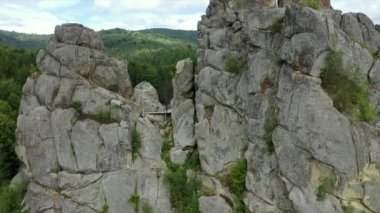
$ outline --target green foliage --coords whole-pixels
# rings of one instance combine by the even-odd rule
[[[283,18],[275,18],[274,20],[273,18],[272,24],[269,28],[270,31],[277,33],[281,32],[281,31],[283,24]]]
[[[132,132],[132,158],[135,159],[136,159],[137,155],[140,155],[139,150],[141,147],[142,141],[141,143],[141,138],[140,134],[135,127]]]
[[[112,118],[110,109],[104,110],[106,109],[101,109],[103,110],[98,110],[95,114],[90,116],[91,118],[92,119],[102,124],[107,124],[117,122],[116,120]]]
[[[196,44],[194,41],[194,31],[177,31],[161,29],[156,29],[140,31],[130,31],[119,29],[100,31],[99,34],[103,41],[106,48],[106,53],[119,59],[129,61],[128,70],[133,86],[143,81],[148,81],[157,89],[161,103],[169,104],[172,97],[172,90],[171,79],[173,78],[177,61],[191,57],[196,62]]]
[[[299,0],[299,4],[304,7],[309,7],[314,9],[317,10],[319,9],[319,4],[317,0]]]
[[[22,85],[30,74],[31,71],[36,69],[34,64],[35,52],[31,52],[23,50],[9,48],[2,45],[0,45],[0,127],[1,131],[0,138],[0,184],[7,184],[12,177],[16,174],[19,166],[19,162],[14,151],[15,137],[16,122],[21,96]]]
[[[178,30],[169,29],[161,28],[152,28],[154,29],[149,29],[143,30],[140,32],[145,33],[154,34],[160,36],[168,38],[179,39],[187,41],[196,43],[197,41],[197,33],[196,31]]]
[[[335,179],[332,177],[326,177],[321,183],[319,187],[317,188],[316,192],[317,200],[320,201],[324,201],[326,197],[327,193],[331,193],[334,190],[335,186]]]
[[[161,102],[165,104],[169,104],[172,97],[172,91],[171,80],[174,74],[177,61],[190,57],[196,63],[197,35],[196,31],[190,31],[163,29],[151,29],[139,31],[129,31],[121,29],[112,29],[110,30],[103,30],[98,33],[104,44],[106,53],[121,60],[127,60],[129,63],[128,70],[133,86],[143,81],[148,81],[157,89]],[[0,31],[0,43],[15,47],[29,49],[39,49],[45,47],[51,35],[37,35],[16,33],[14,32]],[[24,69],[28,69],[29,64],[34,64],[35,53],[33,53],[31,62],[26,64]],[[4,67],[0,62],[0,68]],[[12,64],[6,63],[12,68]],[[22,76],[20,79],[25,80]]]
[[[342,208],[344,213],[354,213],[355,211],[354,207],[352,206],[350,202],[349,201],[348,205],[343,205]]]
[[[26,184],[21,184],[17,185],[5,185],[1,187],[0,188],[0,212],[9,213],[17,213],[21,212],[22,208],[21,204],[26,191]]]
[[[188,160],[185,165],[187,167],[185,168],[192,169],[194,171],[196,171],[200,170],[200,162],[199,153],[196,151],[194,151],[191,155],[189,159]]]
[[[49,35],[28,34],[22,33],[12,32],[0,30],[0,42],[10,47],[34,50],[38,50],[38,49],[46,47],[47,44],[51,36]]]
[[[142,209],[143,213],[153,213],[153,209],[152,208],[148,203],[144,203],[142,207]]]
[[[198,205],[198,199],[200,196],[199,191],[201,187],[201,183],[194,178],[188,179],[186,173],[187,169],[185,165],[181,165],[169,164],[168,166],[169,170],[165,173],[164,180],[167,185],[168,185],[170,193],[170,197],[172,206],[178,209],[182,213],[196,213],[200,212]]]
[[[138,211],[140,204],[140,198],[138,194],[133,194],[128,200],[129,203],[132,204],[136,212]]]
[[[225,62],[226,67],[226,71],[232,73],[236,74],[240,74],[243,70],[245,65],[245,62],[233,54],[231,54],[231,53],[227,55]]]
[[[272,139],[272,136],[276,126],[278,125],[277,112],[278,111],[276,107],[271,107],[268,115],[267,116],[264,126],[264,132],[263,139],[268,152],[271,153],[275,152],[274,151],[274,147]]]
[[[325,89],[332,99],[334,103],[334,107],[338,109],[339,111],[348,115],[354,120],[371,121],[376,120],[376,109],[370,104],[368,96],[368,85],[367,87],[365,76],[361,76],[359,72],[355,70],[348,70],[343,66],[342,53],[333,51],[331,51],[327,58],[325,70],[321,73],[322,87]]]
[[[380,25],[376,24],[375,27],[375,28],[379,33],[380,31]]]
[[[79,101],[73,101],[70,106],[71,107],[77,110],[78,111],[80,111],[82,106],[82,103]]]
[[[107,202],[105,202],[102,207],[102,211],[101,209],[100,213],[108,213],[108,211],[109,207]]]
[[[242,198],[237,196],[235,196],[234,201],[234,205],[235,213],[248,213],[250,212],[248,208],[245,204]]]
[[[245,181],[247,170],[247,165],[245,160],[241,159],[239,160],[238,160],[229,168],[228,177],[228,185],[232,193],[234,193],[236,195],[240,195],[244,192],[245,188]]]
[[[173,146],[173,141],[172,134],[170,133],[166,134],[165,135],[164,140],[161,152],[161,159],[165,161],[163,162],[170,163],[170,150]]]

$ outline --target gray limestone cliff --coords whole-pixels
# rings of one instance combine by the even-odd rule
[[[122,62],[106,56],[102,51],[103,44],[94,31],[77,24],[65,24],[56,27],[54,36],[49,43],[46,50],[41,50],[37,57],[37,64],[41,74],[28,79],[23,88],[23,95],[18,119],[16,152],[23,165],[19,174],[13,182],[25,179],[30,180],[24,200],[25,208],[32,212],[100,212],[108,205],[108,212],[133,212],[136,207],[127,200],[134,195],[139,195],[141,203],[146,203],[158,212],[167,212],[170,208],[169,194],[162,182],[160,152],[163,140],[159,129],[147,118],[138,117],[141,108],[148,108],[147,103],[153,108],[161,107],[156,90],[148,83],[144,82],[137,86],[131,102],[132,89],[126,65]],[[141,141],[138,158],[134,158],[132,151],[132,132],[137,130]]]
[[[247,161],[247,169],[244,201],[250,212],[342,212],[349,209],[355,212],[379,212],[380,163],[379,158],[380,130],[379,115],[370,122],[358,121],[337,110],[334,97],[328,94],[322,86],[321,75],[329,64],[329,60],[334,54],[339,55],[335,62],[341,57],[343,67],[352,68],[363,77],[363,82],[368,88],[368,94],[373,108],[379,109],[379,81],[378,72],[380,36],[370,19],[363,14],[344,13],[334,10],[317,10],[292,4],[285,8],[269,7],[234,8],[233,4],[240,1],[211,1],[206,13],[198,24],[199,40],[199,56],[198,60],[199,72],[196,96],[197,121],[195,125],[196,140],[199,150],[202,170],[212,177],[224,176],[231,163],[240,158]],[[328,193],[324,199],[318,198],[317,193],[325,189]],[[215,193],[221,199],[227,195]],[[343,72],[348,69],[337,70]],[[229,191],[224,187],[222,191]]]
[[[198,24],[198,55],[197,68],[189,58],[178,62],[173,83],[174,96],[171,102],[171,116],[152,114],[147,112],[164,112],[165,108],[158,100],[157,91],[146,81],[132,89],[125,63],[104,56],[102,43],[92,30],[77,24],[66,24],[58,27],[46,50],[41,50],[36,60],[41,74],[28,79],[24,86],[18,122],[16,151],[23,165],[14,181],[29,180],[24,202],[29,212],[105,212],[145,212],[143,207],[149,205],[151,211],[159,213],[181,212],[170,195],[170,184],[164,179],[176,163],[187,169],[185,177],[198,179],[202,187],[197,192],[197,206],[201,213],[242,212],[380,212],[380,118],[378,112],[380,108],[380,36],[371,20],[363,14],[345,13],[330,8],[327,1],[319,1],[322,6],[320,10],[302,7],[291,1],[251,1],[245,5],[243,0],[211,0],[206,13]],[[359,88],[359,99],[339,99],[339,85],[326,85],[335,75],[351,84],[345,88]],[[243,175],[238,182],[243,182],[242,189],[236,190],[230,180],[239,162],[245,162]],[[199,168],[195,170],[187,167],[193,156],[199,156]],[[141,205],[134,205],[129,199],[137,196]],[[137,131],[141,142],[138,147],[135,143]],[[345,108],[346,104],[353,107],[352,111]],[[325,74],[332,69],[333,75]]]

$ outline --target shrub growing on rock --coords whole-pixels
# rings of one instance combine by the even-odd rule
[[[26,191],[26,188],[27,184],[20,184],[16,185],[5,185],[1,187],[0,188],[0,212],[14,213],[21,212],[22,208],[21,204]]]
[[[165,174],[164,179],[165,183],[169,186],[171,205],[176,208],[182,213],[199,213],[198,200],[200,196],[199,191],[201,187],[201,182],[193,178],[188,178],[186,173],[187,169],[186,165],[182,165],[168,164],[168,170]]]
[[[140,134],[135,127],[132,132],[132,158],[135,159],[136,159],[137,155],[141,154],[139,153],[139,149],[141,148],[141,138]]]
[[[235,55],[230,53],[229,55],[228,53],[226,60],[225,59],[226,71],[228,72],[236,74],[240,74],[243,70],[245,65],[245,62],[240,59]]]
[[[228,185],[230,189],[234,194],[239,195],[243,193],[245,189],[245,177],[247,172],[247,168],[246,161],[242,159],[241,159],[239,160],[238,160],[230,167],[228,175]]]
[[[271,108],[265,122],[264,127],[264,133],[263,138],[266,148],[269,153],[273,153],[274,151],[274,147],[273,143],[272,138],[273,133],[278,123],[277,114],[277,108],[275,107],[271,107]]]
[[[153,209],[152,208],[148,203],[144,203],[142,207],[142,209],[143,213],[153,213]]]
[[[78,111],[80,111],[82,106],[82,103],[78,101],[73,101],[70,106],[71,107],[77,110]]]
[[[376,119],[376,109],[370,104],[368,96],[368,88],[365,77],[361,76],[359,72],[355,70],[347,70],[343,65],[342,54],[341,52],[331,51],[327,58],[325,69],[321,74],[322,86],[332,99],[334,103],[334,107],[338,109],[339,111],[348,115],[354,120],[368,121],[372,121]]]
[[[117,122],[117,120],[116,120],[111,117],[111,113],[110,109],[106,110],[99,110],[93,115],[91,115],[91,118],[96,121],[102,124],[107,124]]]
[[[317,189],[316,192],[317,200],[320,201],[324,201],[326,199],[327,193],[331,193],[334,190],[335,186],[335,179],[332,177],[326,177],[321,183]]]
[[[138,211],[140,203],[140,198],[138,194],[133,194],[128,200],[129,203],[132,204],[136,212]]]

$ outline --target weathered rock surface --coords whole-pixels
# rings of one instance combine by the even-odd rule
[[[303,7],[289,0],[211,0],[206,13],[198,24],[198,66],[199,74],[195,75],[193,63],[189,58],[178,62],[173,83],[173,98],[171,102],[171,125],[166,120],[166,107],[161,104],[156,90],[147,82],[142,82],[135,87],[133,96],[126,64],[102,54],[103,45],[94,31],[77,24],[58,25],[46,51],[41,49],[36,60],[41,73],[36,79],[28,79],[23,88],[18,120],[16,153],[24,165],[14,181],[30,179],[24,205],[32,212],[100,212],[107,203],[109,212],[136,212],[135,207],[128,199],[137,194],[141,203],[137,212],[143,212],[142,205],[149,205],[156,213],[179,212],[172,205],[164,173],[174,165],[166,163],[182,164],[181,168],[186,168],[194,156],[199,158],[199,171],[186,170],[186,177],[198,179],[201,184],[198,205],[200,212],[241,212],[244,208],[251,212],[342,212],[352,209],[356,212],[380,212],[380,116],[369,122],[359,121],[340,111],[335,107],[333,96],[324,90],[322,77],[331,51],[341,52],[343,68],[334,71],[348,75],[354,70],[363,78],[352,78],[368,88],[369,101],[378,114],[380,107],[380,36],[371,20],[363,14],[345,13],[331,9],[330,0],[318,0],[321,10]],[[235,162],[246,162],[244,193],[234,194],[230,181]],[[136,137],[141,139],[136,145]]]
[[[351,202],[355,211],[377,212],[377,203],[373,201],[380,193],[375,191],[378,171],[378,151],[380,142],[379,115],[375,121],[369,123],[354,121],[334,107],[333,100],[322,87],[320,76],[325,68],[328,55],[332,50],[341,52],[344,66],[356,70],[360,75],[369,76],[370,84],[364,79],[363,83],[369,85],[369,95],[373,107],[379,109],[379,85],[378,76],[379,70],[378,55],[380,34],[376,32],[372,21],[363,14],[343,14],[339,11],[331,10],[316,10],[283,1],[277,1],[280,6],[288,5],[286,9],[273,7],[270,1],[216,1],[211,1],[206,14],[198,24],[199,46],[198,69],[200,70],[195,100],[197,120],[195,126],[195,136],[200,156],[202,171],[212,177],[225,176],[225,172],[234,161],[241,158],[247,160],[247,170],[244,202],[251,212],[342,212]],[[316,191],[329,178],[335,180],[324,201],[317,200]],[[202,198],[200,202],[204,208],[215,200]],[[330,1],[318,1],[322,9],[330,8]],[[363,173],[370,173],[368,181],[361,179]],[[231,66],[236,70],[230,74]]]
[[[138,195],[142,202],[152,207],[155,212],[171,212],[171,206],[168,192],[163,182],[163,177],[157,171],[164,169],[165,164],[160,162],[162,139],[159,129],[148,119],[137,118],[135,105],[148,106],[148,110],[162,110],[156,90],[149,85],[143,84],[137,87],[135,96],[138,103],[133,104],[129,99],[132,95],[132,89],[126,65],[118,60],[109,58],[102,52],[103,44],[94,31],[78,24],[65,24],[56,28],[55,33],[46,50],[40,50],[36,60],[41,73],[36,79],[28,79],[24,87],[18,120],[16,150],[23,166],[15,182],[29,178],[29,184],[25,198],[25,207],[32,212],[101,212],[105,205],[109,206],[108,212],[134,212],[134,205],[127,201],[133,195]],[[141,136],[141,149],[132,150],[132,132],[135,127]],[[132,151],[139,153],[140,154],[132,158]]]
[[[195,89],[194,76],[194,71],[193,62],[189,59],[187,59],[177,62],[175,78],[173,80],[173,98],[171,102],[172,107],[171,116],[173,128],[173,133],[174,147],[171,149],[170,154],[171,161],[178,164],[184,164],[190,151],[194,148],[196,144],[195,140],[194,129],[195,118],[194,93]]]

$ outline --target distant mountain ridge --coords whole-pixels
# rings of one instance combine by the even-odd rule
[[[149,35],[154,37],[152,38],[159,38],[174,39],[188,42],[196,44],[197,38],[197,31],[176,30],[161,28],[155,28],[136,31],[132,31],[119,28],[114,29],[104,30],[98,31],[102,38],[106,37],[108,41],[107,36],[111,37],[115,35],[132,34],[137,33],[141,35]],[[10,31],[0,30],[0,43],[10,47],[16,48],[27,49],[37,49],[44,48],[52,35],[27,34]],[[106,42],[105,44],[106,48],[108,48]]]

